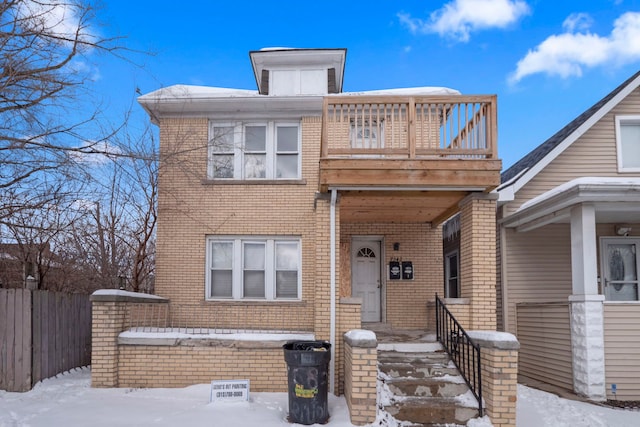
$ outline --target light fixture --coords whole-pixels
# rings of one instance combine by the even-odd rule
[[[632,229],[631,225],[625,224],[616,224],[614,228],[615,228],[615,231],[616,235],[621,236],[627,236],[631,233]]]
[[[400,243],[396,242],[393,245],[393,249],[394,251],[398,251],[400,247]]]

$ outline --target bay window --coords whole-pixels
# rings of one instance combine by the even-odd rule
[[[210,236],[207,240],[207,262],[206,299],[259,300],[300,300],[301,288],[300,259],[300,239],[282,238],[267,238],[217,237]]]

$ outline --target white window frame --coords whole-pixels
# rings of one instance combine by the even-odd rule
[[[457,276],[455,276],[456,282],[457,298],[461,297],[460,276],[460,257],[459,250],[455,249],[445,255],[445,298],[454,298],[450,295],[450,291],[449,282],[452,278],[451,276],[450,265],[449,260],[454,256],[456,257],[457,271]]]
[[[206,240],[206,263],[205,300],[227,301],[231,300],[236,301],[300,301],[302,293],[302,246],[300,237],[274,236],[208,236]],[[298,267],[297,288],[297,298],[276,298],[276,247],[277,243],[297,243],[298,247],[297,262]],[[265,245],[265,298],[245,298],[243,294],[244,290],[243,283],[244,261],[244,246],[248,243],[259,243]],[[232,279],[232,295],[228,297],[211,297],[211,282],[212,260],[211,246],[213,242],[233,242]]]
[[[600,242],[600,263],[602,282],[601,287],[601,291],[607,302],[636,302],[640,301],[640,238],[634,237],[601,237]],[[607,249],[609,245],[615,245],[618,244],[635,244],[636,248],[635,261],[636,259],[636,275],[637,277],[635,281],[637,289],[638,296],[638,300],[610,300],[608,295],[607,286],[613,285],[608,282],[607,272],[609,271],[607,255],[608,254]],[[629,280],[624,283],[633,283],[634,281]]]
[[[269,121],[219,122],[211,120],[209,124],[208,165],[207,170],[209,179],[222,180],[245,180],[250,181],[273,180],[297,180],[301,178],[302,159],[301,150],[301,125],[300,121],[287,120],[279,121]],[[249,126],[266,126],[266,150],[265,157],[266,159],[265,178],[247,178],[247,171],[245,165],[245,148],[246,128]],[[234,170],[233,177],[214,177],[213,156],[214,156],[213,143],[214,127],[232,127],[234,135],[234,145],[233,160]],[[279,127],[297,127],[297,147],[296,151],[278,151],[277,142],[277,131]],[[279,178],[277,175],[277,164],[278,154],[297,155],[297,168],[295,177],[287,177]]]
[[[616,144],[617,156],[617,162],[618,172],[640,172],[640,167],[625,167],[623,160],[624,160],[622,152],[622,143],[621,126],[630,124],[640,126],[640,115],[621,115],[615,117]]]

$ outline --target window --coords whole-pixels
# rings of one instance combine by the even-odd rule
[[[616,136],[617,148],[618,172],[640,172],[640,116],[616,116]]]
[[[637,250],[640,239],[626,238],[602,238],[602,270],[604,273],[604,285],[603,290],[606,300],[613,301],[638,301],[639,281],[638,275],[639,255]]]
[[[277,122],[255,123],[224,123],[210,122],[209,158],[208,173],[210,179],[238,179],[249,180],[272,179],[298,179],[300,175],[300,128],[298,123]]]
[[[350,132],[351,148],[360,148],[371,149],[384,148],[384,120],[370,119],[350,119]]]
[[[445,256],[445,298],[460,298],[459,279],[459,261],[458,250],[450,253]]]
[[[262,300],[296,300],[300,298],[301,281],[300,266],[300,241],[296,239],[278,238],[268,239],[208,237],[207,242],[207,262],[206,299]]]

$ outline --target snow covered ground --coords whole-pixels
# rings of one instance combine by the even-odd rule
[[[252,393],[250,402],[209,403],[210,386],[206,384],[177,389],[90,389],[90,372],[88,367],[71,371],[37,384],[32,391],[25,393],[11,393],[0,391],[0,427],[112,426],[251,426],[270,427],[293,426],[286,421],[288,403],[286,393]],[[609,408],[561,399],[554,395],[519,385],[517,427],[605,427],[640,427],[640,412]],[[327,427],[351,427],[345,400],[329,395],[329,404],[331,418]],[[477,427],[490,425],[484,420],[472,420],[469,425]]]

